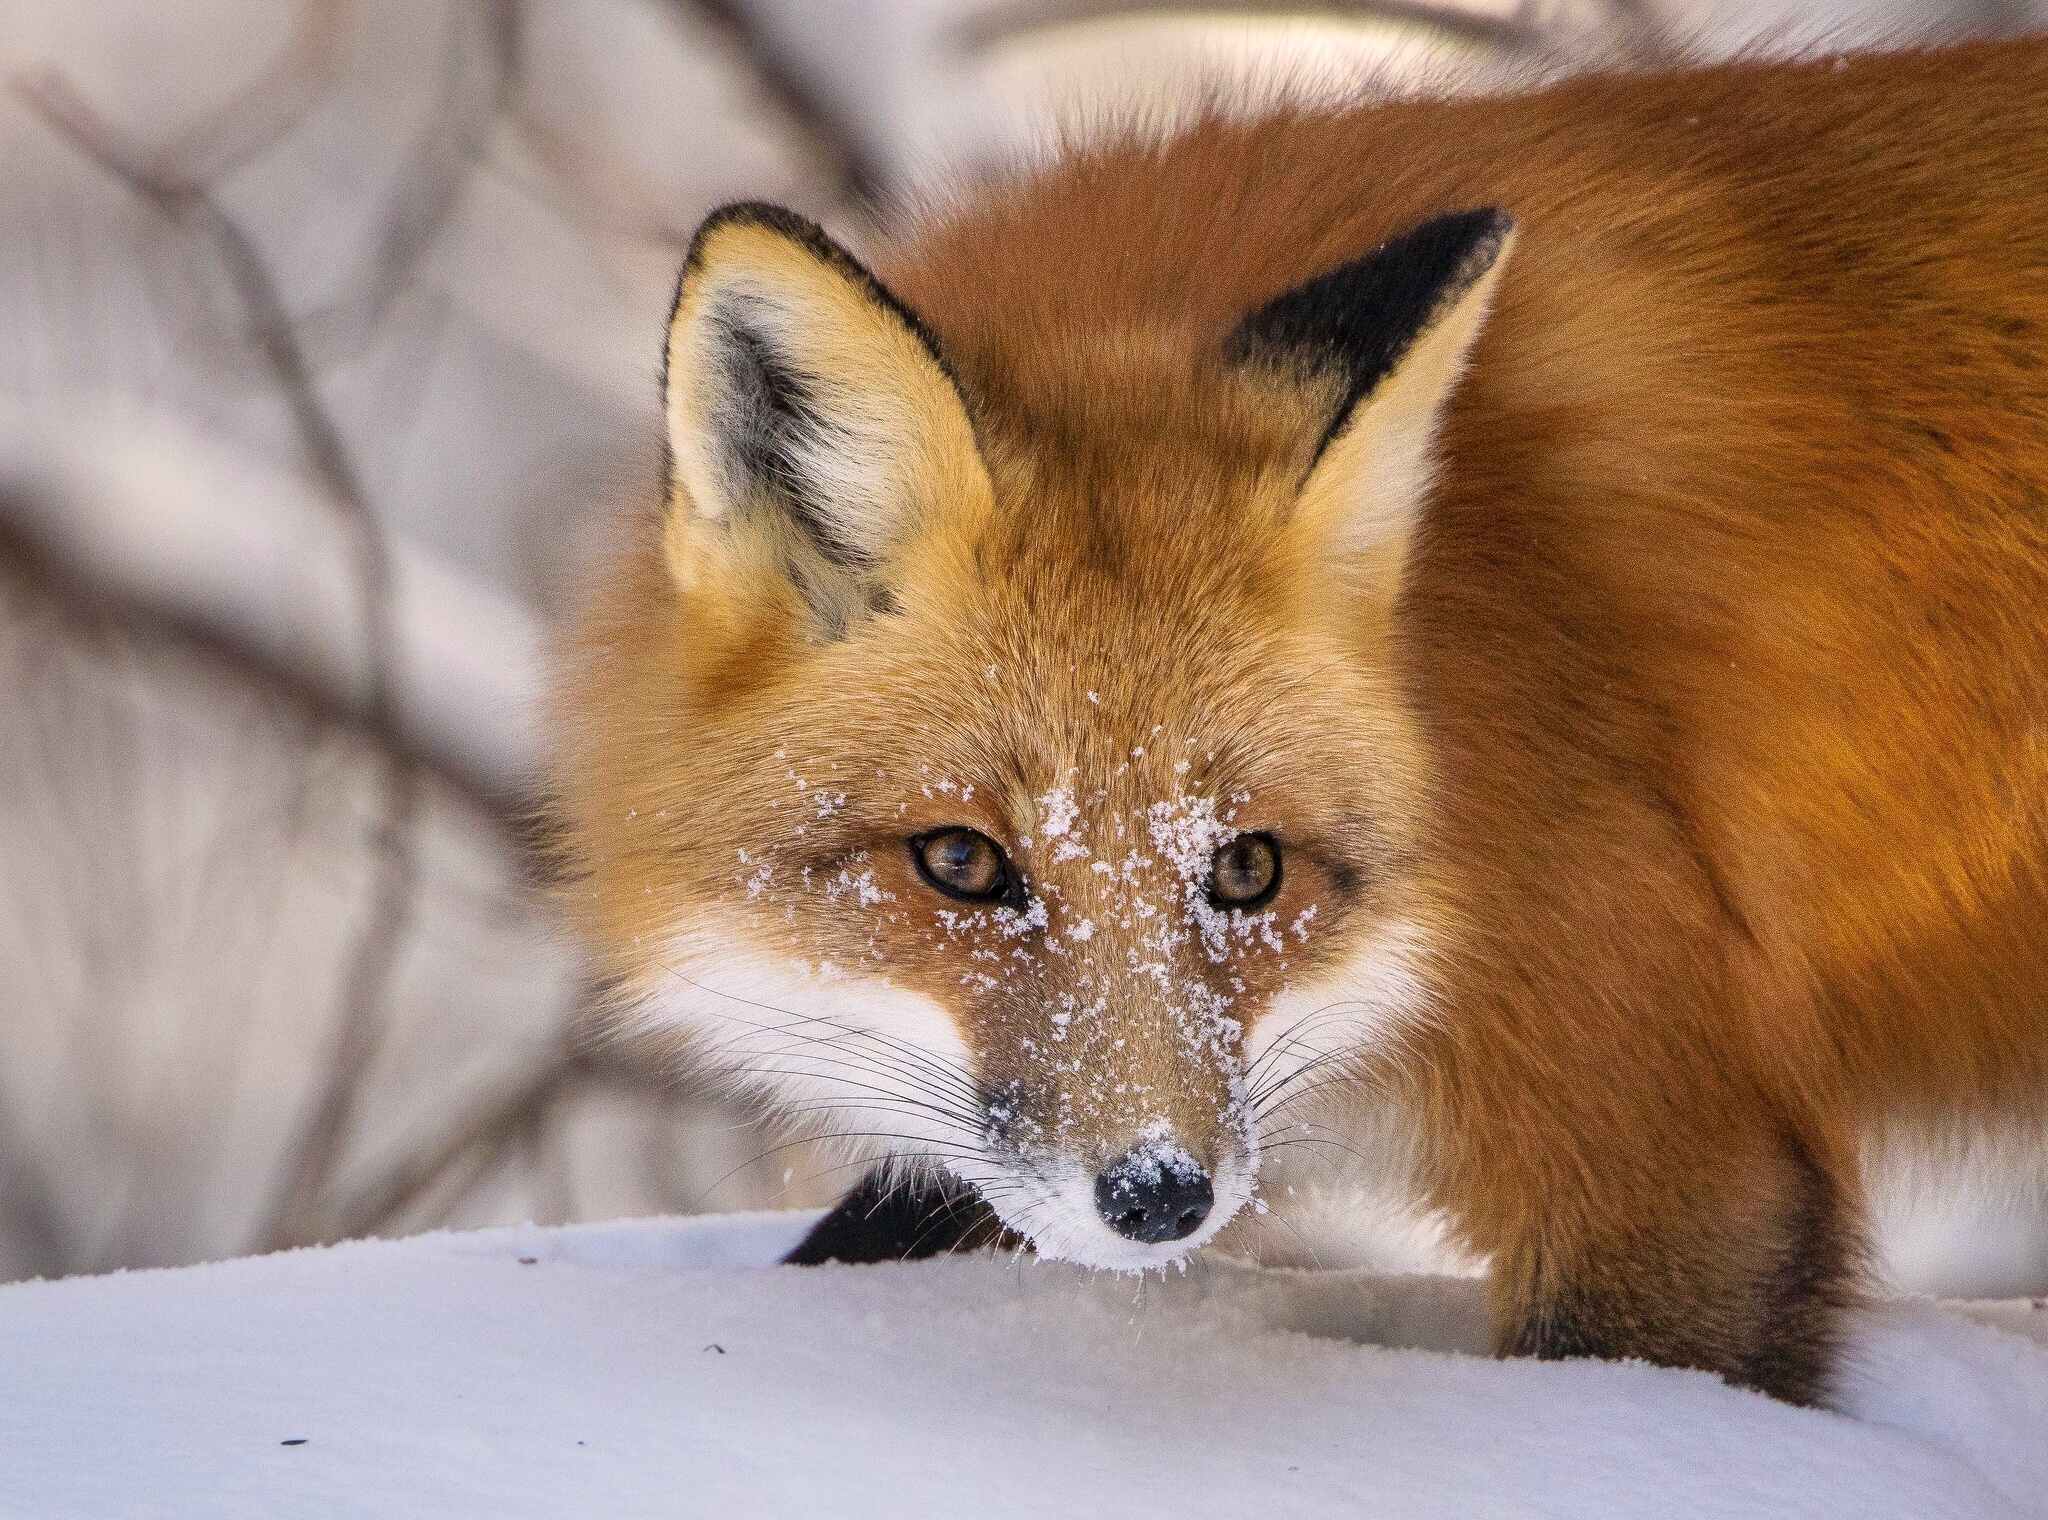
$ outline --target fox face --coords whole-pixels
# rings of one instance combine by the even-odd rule
[[[743,205],[712,216],[691,248],[668,337],[665,389],[670,467],[659,552],[635,557],[608,588],[570,670],[557,781],[576,859],[576,901],[620,991],[621,1018],[675,1034],[759,1096],[853,1144],[958,1175],[1042,1253],[1114,1269],[1163,1265],[1206,1241],[1253,1198],[1264,1132],[1283,1102],[1390,1055],[1430,1006],[1428,964],[1449,931],[1424,837],[1429,755],[1402,691],[1390,617],[1442,410],[1507,258],[1513,226],[1492,210],[1445,217],[1246,316],[1226,341],[1169,330],[1048,333],[1043,346],[962,367],[922,320],[818,229],[784,211]]]

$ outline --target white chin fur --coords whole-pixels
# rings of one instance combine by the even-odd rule
[[[1076,1160],[1021,1173],[993,1159],[975,1166],[955,1166],[954,1171],[983,1194],[1006,1226],[1027,1238],[1039,1256],[1098,1269],[1135,1273],[1174,1265],[1211,1241],[1251,1198],[1254,1176],[1251,1165],[1235,1157],[1219,1166],[1212,1180],[1215,1204],[1199,1229],[1185,1239],[1149,1245],[1118,1234],[1102,1219],[1095,1203],[1093,1174]]]

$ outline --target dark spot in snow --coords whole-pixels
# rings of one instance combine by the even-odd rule
[[[721,1345],[715,1343],[704,1346],[703,1350],[707,1352],[714,1352],[720,1355],[726,1355],[725,1348]]]
[[[533,1265],[537,1263],[537,1258],[531,1256],[519,1257],[517,1262],[521,1265]]]
[[[291,1447],[301,1446],[307,1444],[307,1438],[290,1438],[281,1441],[280,1446]]]

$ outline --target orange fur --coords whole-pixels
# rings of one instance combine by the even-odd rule
[[[901,613],[837,643],[807,642],[776,578],[680,591],[652,530],[604,592],[567,671],[557,783],[586,931],[624,984],[644,990],[652,947],[706,914],[757,951],[911,989],[945,1008],[987,1090],[1039,1088],[1054,999],[1081,974],[1072,924],[1091,916],[1101,1031],[1043,1122],[1097,1153],[1127,1143],[1137,1109],[1104,1093],[1146,1086],[1180,1132],[1206,1144],[1228,1103],[1227,1074],[1192,1057],[1129,962],[1143,935],[1118,928],[1090,858],[1055,859],[1040,799],[1068,784],[1097,799],[1101,833],[1184,791],[1247,799],[1234,822],[1290,841],[1280,941],[1177,972],[1224,989],[1250,1027],[1283,987],[1316,985],[1390,922],[1425,926],[1428,1013],[1363,1062],[1357,1099],[1413,1110],[1425,1193],[1491,1261],[1502,1349],[1623,1355],[1709,1368],[1793,1399],[1819,1397],[1857,1258],[1856,1145],[1873,1124],[2038,1117],[2048,1093],[2048,743],[2048,41],[1885,57],[1580,80],[1534,94],[1202,123],[1167,143],[1095,146],[926,219],[877,268],[935,336],[967,400],[994,503],[929,521],[893,567]],[[1336,574],[1292,508],[1320,417],[1312,387],[1223,365],[1219,347],[1246,311],[1436,214],[1482,204],[1508,208],[1520,239],[1443,425],[1442,469],[1391,601]],[[904,857],[905,835],[960,822],[1008,842],[1052,896],[1047,955],[989,989],[974,974],[1017,943],[987,929],[947,933]],[[797,891],[857,861],[882,898]],[[739,851],[779,863],[749,907]],[[847,797],[821,814],[795,780]]]

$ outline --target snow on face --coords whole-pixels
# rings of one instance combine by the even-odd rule
[[[929,763],[894,778],[887,768],[778,758],[788,783],[781,848],[738,851],[729,891],[785,950],[787,973],[829,993],[852,976],[868,987],[913,989],[949,1011],[972,1074],[939,1092],[897,1096],[895,1106],[923,1105],[916,1124],[895,1126],[907,1151],[919,1142],[987,1196],[1042,1252],[1102,1266],[1139,1268],[1174,1261],[1209,1239],[1252,1194],[1259,1144],[1245,1056],[1246,1034],[1317,930],[1317,904],[1296,898],[1251,913],[1216,903],[1210,890],[1215,853],[1246,830],[1273,826],[1248,790],[1212,796],[1191,773],[1192,743],[1176,748],[1153,730],[1091,787],[1073,770],[1001,813],[988,774],[972,781]],[[1127,1176],[1146,1161],[1210,1175],[1216,1202],[1205,1224],[1183,1241],[1147,1245],[1115,1234],[1096,1207],[1095,1178],[1114,1163]],[[941,896],[894,855],[919,830],[952,823],[985,831],[1008,854],[1023,891],[1009,903],[969,903]],[[914,1077],[920,1054],[868,1037],[859,1062]],[[884,826],[873,842],[826,856],[832,831],[864,819]],[[861,1108],[873,1071],[848,1070],[848,1108]],[[835,1024],[820,1024],[820,1041],[860,1042]],[[946,1113],[945,1135],[935,1144],[926,1130],[932,1110]]]

